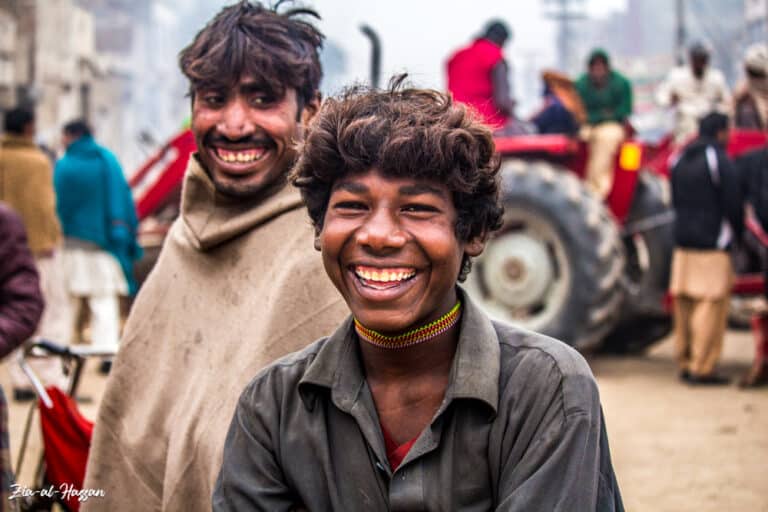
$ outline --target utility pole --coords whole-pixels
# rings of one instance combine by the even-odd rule
[[[685,18],[684,0],[676,0],[676,22],[675,53],[675,57],[677,65],[683,65],[685,60],[685,47],[686,41]]]
[[[545,0],[545,6],[550,9],[544,15],[558,23],[557,46],[557,56],[558,68],[563,71],[569,72],[573,61],[572,45],[574,37],[573,23],[587,18],[583,9],[586,0]]]

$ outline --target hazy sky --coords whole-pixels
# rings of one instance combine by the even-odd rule
[[[358,29],[362,23],[367,23],[376,29],[382,39],[383,53],[383,77],[406,70],[420,86],[443,87],[443,63],[451,51],[465,44],[473,38],[490,18],[500,18],[508,22],[514,33],[514,39],[506,48],[515,68],[519,68],[526,56],[545,65],[552,65],[555,59],[554,40],[555,28],[553,23],[544,17],[543,2],[535,0],[475,0],[456,2],[433,0],[397,0],[352,2],[341,0],[316,0],[312,2],[323,17],[322,28],[328,38],[342,45],[348,54],[348,68],[350,77],[366,78],[368,73],[369,45]],[[598,14],[624,5],[624,0],[588,0],[589,14]]]
[[[488,19],[500,18],[508,22],[514,33],[514,40],[505,49],[515,71],[527,66],[538,68],[552,66],[555,60],[555,24],[545,18],[544,0],[472,0],[466,1],[420,0],[302,0],[297,3],[313,7],[321,14],[320,28],[328,38],[344,50],[347,58],[344,82],[367,79],[369,66],[369,44],[358,28],[364,23],[371,25],[379,34],[383,48],[383,63],[382,76],[385,81],[391,74],[407,71],[417,85],[439,88],[444,86],[443,65],[446,58],[453,50],[467,43],[479,32]],[[626,0],[584,0],[588,15],[600,16],[626,5]],[[211,16],[222,6],[232,2],[203,0]],[[181,9],[184,4],[201,3],[194,0],[176,2]]]

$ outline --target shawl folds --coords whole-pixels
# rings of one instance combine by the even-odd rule
[[[89,499],[82,510],[137,511],[210,511],[212,490],[221,465],[224,440],[240,394],[259,369],[274,360],[332,332],[349,311],[324,272],[320,255],[312,248],[313,232],[297,190],[288,186],[266,200],[249,204],[219,196],[208,177],[193,157],[185,179],[181,216],[172,226],[156,266],[139,293],[125,329],[124,340],[114,366],[98,414],[84,488],[103,488],[107,497]]]

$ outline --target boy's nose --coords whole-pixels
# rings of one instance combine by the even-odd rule
[[[405,233],[389,213],[381,211],[373,214],[357,232],[357,242],[361,245],[367,246],[378,251],[389,249],[396,249],[402,247],[406,242],[407,238]]]

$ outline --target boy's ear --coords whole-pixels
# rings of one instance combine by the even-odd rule
[[[320,237],[320,233],[319,230],[315,230],[314,243],[314,249],[318,251],[321,251]]]
[[[321,102],[321,95],[318,90],[310,101],[306,104],[305,104],[300,117],[302,126],[306,127],[311,120],[317,113],[319,110]]]
[[[483,251],[486,243],[487,235],[484,233],[475,237],[474,237],[467,242],[464,247],[464,252],[471,257],[476,257],[480,255]]]

